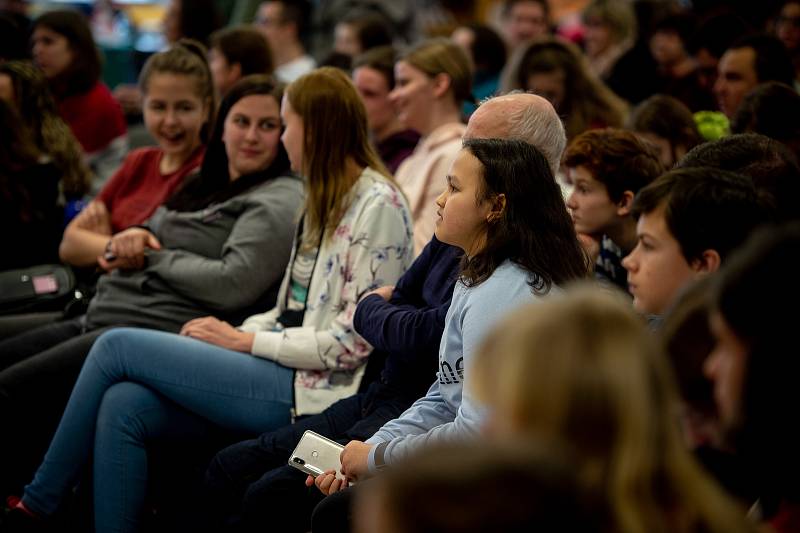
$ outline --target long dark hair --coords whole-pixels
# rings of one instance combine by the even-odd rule
[[[289,158],[281,142],[278,146],[276,157],[268,168],[242,176],[231,183],[228,166],[228,157],[222,140],[226,118],[232,107],[242,98],[253,95],[270,95],[280,104],[284,87],[270,75],[253,75],[243,78],[232,87],[221,103],[200,171],[188,180],[183,187],[176,192],[165,205],[170,209],[180,211],[194,211],[231,198],[256,185],[278,176],[289,174]]]
[[[732,331],[747,346],[746,371],[741,404],[742,418],[730,436],[738,454],[756,477],[755,483],[768,517],[773,514],[779,501],[784,498],[796,503],[800,501],[800,438],[787,422],[787,409],[800,403],[800,389],[797,385],[800,361],[794,348],[796,320],[794,314],[779,305],[779,301],[792,306],[800,297],[800,287],[795,268],[800,258],[800,223],[794,222],[783,226],[760,228],[729,258],[715,279],[714,296],[716,308]]]
[[[70,95],[84,93],[91,89],[99,79],[101,71],[101,63],[100,56],[85,16],[79,12],[70,10],[55,10],[46,12],[36,19],[33,25],[33,29],[42,26],[65,37],[73,53],[71,63],[64,72],[51,82],[52,89],[57,98],[63,98]]]
[[[32,216],[29,189],[21,182],[17,174],[37,164],[41,154],[36,146],[28,129],[24,124],[21,117],[12,105],[0,99],[0,197],[4,206],[11,209],[16,209],[20,217],[25,221]]]
[[[474,286],[486,280],[503,261],[509,259],[531,273],[530,285],[535,294],[547,293],[553,285],[559,285],[588,276],[589,262],[578,241],[574,227],[566,208],[560,188],[554,178],[546,158],[533,146],[523,141],[492,139],[467,139],[462,145],[479,160],[483,167],[483,182],[477,200],[482,201],[504,193],[507,203],[500,217],[488,223],[486,245],[483,251],[463,260],[461,277],[468,286]]]

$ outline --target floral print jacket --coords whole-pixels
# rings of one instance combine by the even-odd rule
[[[367,167],[353,187],[350,206],[344,215],[332,237],[322,242],[308,289],[306,309],[301,326],[283,328],[277,319],[283,311],[290,282],[294,251],[281,285],[276,307],[266,313],[249,317],[239,329],[255,333],[251,354],[272,360],[284,366],[296,369],[294,381],[295,415],[319,413],[334,402],[357,392],[372,347],[353,330],[352,321],[357,302],[367,292],[384,285],[393,285],[410,265],[413,255],[413,235],[411,217],[406,201],[399,189],[376,171]]]

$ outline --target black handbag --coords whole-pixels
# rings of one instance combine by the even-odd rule
[[[4,271],[0,272],[0,314],[24,313],[54,311],[64,310],[65,306],[75,298],[76,279],[71,269],[67,266],[56,264],[45,264],[22,269]]]

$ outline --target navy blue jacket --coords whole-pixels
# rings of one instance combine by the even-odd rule
[[[463,253],[459,248],[442,243],[434,236],[407,271],[398,281],[389,302],[377,295],[370,295],[359,302],[354,317],[354,329],[380,353],[371,353],[370,358],[385,356],[385,365],[381,374],[381,382],[402,397],[413,400],[423,396],[434,380],[438,361],[438,353],[447,311],[449,307],[458,273],[460,257]]]

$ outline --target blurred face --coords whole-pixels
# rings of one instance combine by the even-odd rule
[[[733,331],[719,312],[712,314],[710,321],[710,329],[716,340],[715,346],[704,365],[704,374],[714,382],[714,397],[723,425],[729,428],[736,426],[740,418],[743,393],[747,369],[748,347]]]
[[[266,38],[269,44],[271,49],[283,49],[282,36],[283,20],[281,3],[275,2],[265,2],[260,5],[256,18],[256,26]]]
[[[422,71],[404,61],[398,61],[395,66],[395,87],[389,97],[396,110],[399,120],[407,127],[415,130],[422,134],[428,133],[425,130],[428,117],[430,113],[431,104],[434,98],[433,92],[434,86],[433,80]]]
[[[665,138],[649,132],[637,132],[636,135],[646,140],[657,147],[659,152],[659,158],[664,167],[668,169],[672,168],[676,161],[685,155],[687,149],[681,144],[673,146],[671,142]]]
[[[12,80],[10,76],[6,74],[0,74],[0,99],[12,104],[15,104],[15,100],[14,89]]]
[[[619,220],[618,207],[610,198],[605,184],[595,179],[588,169],[582,165],[574,168],[568,168],[569,179],[574,185],[573,190],[567,200],[567,207],[570,209],[576,232],[590,235],[599,236],[607,232],[608,228]]]
[[[505,22],[505,30],[508,42],[514,48],[521,44],[536,38],[544,36],[548,34],[548,28],[543,7],[540,3],[529,1],[516,2],[511,9]]]
[[[223,141],[228,159],[230,180],[235,180],[240,176],[267,169],[275,158],[280,140],[281,122],[278,102],[270,95],[250,95],[242,98],[232,106],[225,120],[223,136]]]
[[[396,117],[392,103],[389,98],[390,90],[387,79],[377,70],[364,66],[353,70],[353,82],[366,108],[368,125],[373,134],[382,131],[394,121]]]
[[[586,54],[590,57],[594,57],[606,51],[613,43],[611,30],[609,26],[600,20],[588,20],[585,25],[585,29],[584,38]]]
[[[335,26],[334,33],[334,52],[340,53],[352,57],[362,53],[362,47],[357,35],[355,29],[351,24],[340,22]]]
[[[718,78],[714,86],[714,93],[721,111],[730,119],[734,116],[744,97],[759,83],[755,69],[755,51],[750,47],[727,50],[720,60],[718,67]]]
[[[162,23],[164,36],[169,43],[173,43],[179,40],[182,36],[181,25],[180,21],[182,8],[180,0],[173,0],[168,3]]]
[[[455,30],[451,36],[451,39],[466,52],[468,56],[472,57],[472,48],[475,37],[474,32],[470,28],[464,27],[460,27]]]
[[[697,64],[697,70],[698,80],[701,88],[708,91],[712,91],[717,79],[719,59],[712,55],[707,49],[703,48],[696,52],[694,59]]]
[[[655,211],[641,215],[637,223],[637,244],[631,253],[623,259],[622,264],[628,272],[629,291],[633,295],[635,308],[642,313],[660,315],[664,313],[680,290],[696,277],[696,272],[684,257],[679,244],[668,229],[664,215],[664,206],[659,206]]]
[[[791,2],[784,5],[776,21],[775,28],[776,35],[784,44],[788,50],[794,51],[800,48],[800,3]]]
[[[223,97],[238,80],[241,79],[241,67],[238,63],[230,65],[225,55],[216,48],[211,48],[208,55],[209,66],[212,76],[212,78],[216,93],[219,97]]]
[[[436,237],[443,242],[459,247],[470,256],[483,249],[490,206],[488,201],[477,201],[478,194],[482,181],[482,163],[466,149],[462,149],[452,164],[447,178],[447,187],[436,200],[438,209],[435,233]]]
[[[182,159],[188,158],[201,143],[200,135],[201,129],[208,116],[208,105],[197,92],[196,81],[194,77],[163,72],[152,74],[146,88],[143,103],[144,122],[148,131],[165,153]]]
[[[539,95],[547,99],[557,111],[563,103],[565,96],[565,74],[563,70],[558,69],[551,72],[539,72],[530,74],[527,81],[526,90]]]
[[[296,172],[303,172],[303,149],[304,127],[302,119],[293,109],[286,95],[283,99],[280,113],[284,127],[284,131],[281,139],[289,157],[292,170]]]
[[[73,60],[73,51],[66,37],[60,34],[55,32],[44,26],[39,26],[34,29],[32,36],[32,54],[34,62],[42,71],[48,79],[54,78],[66,71]]]
[[[677,33],[669,31],[659,31],[653,35],[650,41],[650,49],[654,59],[662,66],[671,66],[681,61],[685,58],[686,54],[683,43],[680,37]]]

